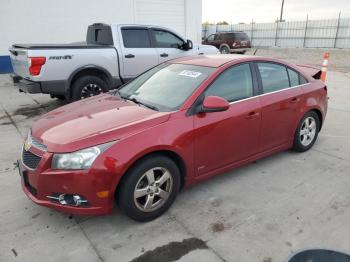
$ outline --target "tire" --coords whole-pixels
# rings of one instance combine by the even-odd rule
[[[118,187],[117,198],[117,203],[120,208],[126,215],[134,220],[141,222],[151,221],[166,212],[174,201],[180,189],[180,171],[176,164],[170,158],[160,155],[152,155],[141,160],[134,165],[125,175]],[[152,183],[152,175],[154,178],[154,183]],[[164,180],[160,179],[162,176]],[[168,192],[167,194],[163,192]]]
[[[320,121],[319,117],[317,113],[313,111],[308,111],[303,117],[300,121],[294,136],[293,150],[297,152],[304,152],[310,149],[314,144],[318,136],[318,133],[320,129]]]
[[[106,82],[100,78],[96,76],[88,75],[80,77],[76,80],[75,80],[72,86],[72,100],[75,101],[93,96],[103,93],[108,91],[108,86]]]
[[[227,46],[224,46],[220,47],[220,53],[223,54],[230,54],[230,51],[228,47]]]

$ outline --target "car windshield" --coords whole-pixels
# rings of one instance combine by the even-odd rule
[[[121,88],[118,92],[121,97],[135,102],[156,110],[163,111],[171,111],[178,110],[185,101],[198,87],[216,68],[191,65],[179,64],[162,64],[149,70]]]

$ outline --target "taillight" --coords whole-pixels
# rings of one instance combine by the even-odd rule
[[[35,76],[39,75],[41,70],[41,67],[45,64],[46,60],[46,57],[29,57],[29,71],[30,75]]]

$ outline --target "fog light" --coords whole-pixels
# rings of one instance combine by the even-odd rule
[[[59,203],[63,205],[67,205],[67,201],[65,199],[65,194],[60,194],[58,198]]]
[[[46,196],[53,201],[58,203],[62,205],[79,206],[88,206],[89,204],[88,202],[83,196],[75,194],[66,194],[58,193],[54,193],[50,196]]]
[[[87,203],[87,200],[82,199],[81,196],[77,195],[73,195],[73,200],[75,204],[75,206],[79,206],[84,203]]]

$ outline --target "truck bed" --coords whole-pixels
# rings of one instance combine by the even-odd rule
[[[80,43],[62,44],[15,44],[11,46],[14,48],[18,48],[34,50],[37,49],[87,49],[106,48],[113,48],[113,46],[108,45],[92,44],[88,44],[84,42],[78,42]]]

